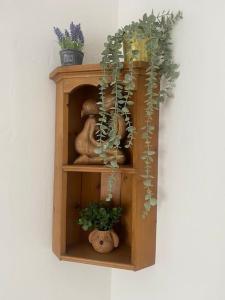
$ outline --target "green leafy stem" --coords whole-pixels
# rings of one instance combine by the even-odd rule
[[[164,11],[156,16],[153,12],[150,15],[144,14],[143,18],[138,21],[125,26],[119,30],[116,34],[107,38],[102,55],[101,65],[103,69],[103,76],[101,80],[99,108],[100,112],[97,135],[101,146],[96,151],[104,161],[105,165],[112,168],[112,172],[108,182],[108,195],[105,200],[110,201],[112,198],[113,185],[115,181],[115,169],[119,167],[117,161],[117,156],[109,160],[107,152],[110,149],[118,150],[121,146],[121,138],[118,134],[117,129],[117,121],[118,115],[122,116],[125,120],[127,135],[125,148],[131,148],[136,130],[140,130],[140,128],[135,128],[132,123],[130,109],[133,104],[132,98],[135,85],[135,77],[133,71],[133,60],[137,58],[139,54],[137,50],[132,50],[131,43],[132,36],[134,36],[140,39],[147,39],[146,46],[146,50],[148,54],[149,64],[146,70],[146,84],[147,90],[145,102],[145,124],[141,129],[145,147],[144,151],[141,156],[144,163],[143,183],[145,191],[144,208],[143,216],[147,215],[152,206],[156,205],[156,200],[152,190],[153,186],[152,165],[155,153],[152,146],[152,137],[155,129],[152,125],[154,110],[159,108],[159,103],[164,101],[169,97],[174,86],[174,81],[179,76],[178,65],[173,62],[172,50],[171,33],[174,26],[182,17],[181,11],[174,15],[171,11],[166,12]],[[128,45],[128,49],[130,60],[128,64],[128,69],[125,74],[123,80],[121,77],[123,66],[122,62],[124,58],[122,51],[123,42],[125,38]],[[106,90],[110,88],[113,96],[113,106],[110,110],[106,110],[105,99]],[[166,84],[159,86],[159,82],[163,77]]]

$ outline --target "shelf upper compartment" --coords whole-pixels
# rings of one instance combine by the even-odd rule
[[[103,165],[64,165],[63,167],[63,171],[68,172],[78,172],[95,173],[111,173],[112,171],[112,169]],[[128,165],[124,165],[114,170],[116,171],[114,172],[121,173],[135,174],[135,169]]]

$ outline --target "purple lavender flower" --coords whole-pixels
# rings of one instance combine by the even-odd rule
[[[72,21],[70,25],[70,30],[71,36],[73,41],[76,41],[78,36],[77,35],[76,27]]]
[[[62,42],[64,37],[63,33],[61,31],[58,27],[54,27],[54,31],[60,43],[61,42]]]
[[[70,38],[70,35],[67,29],[65,31],[65,36],[66,38]]]
[[[77,25],[78,37],[79,41],[83,44],[84,44],[84,38],[83,34],[81,30],[80,24]]]
[[[80,27],[80,24],[76,25],[75,25],[72,21],[70,25],[70,30],[71,36],[73,41],[80,43],[84,44],[82,43],[84,43],[84,39],[83,34]]]
[[[82,33],[80,24],[76,25],[72,22],[71,22],[70,26],[70,30],[69,32],[66,28],[64,34],[58,27],[54,27],[54,31],[58,39],[60,47],[63,49],[76,49],[81,50],[84,44],[84,38],[83,33]]]

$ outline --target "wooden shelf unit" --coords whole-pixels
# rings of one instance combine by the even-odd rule
[[[138,270],[155,264],[156,228],[157,207],[152,208],[150,214],[144,220],[142,216],[144,199],[144,192],[142,179],[140,175],[143,173],[143,163],[141,156],[144,146],[140,131],[137,132],[132,149],[126,152],[127,162],[116,170],[116,183],[113,190],[113,201],[115,205],[121,205],[123,209],[121,223],[115,229],[120,238],[120,246],[109,254],[99,254],[93,250],[87,239],[88,233],[81,230],[77,223],[79,209],[84,207],[91,202],[105,199],[107,191],[107,181],[112,170],[102,165],[73,165],[74,160],[79,156],[74,147],[74,139],[83,127],[83,121],[80,116],[82,104],[86,99],[91,98],[98,100],[98,94],[99,82],[103,72],[98,64],[96,65],[87,65],[60,67],[56,69],[49,75],[56,83],[56,128],[55,161],[54,199],[53,222],[53,251],[59,259],[63,260],[131,270]],[[144,121],[145,77],[146,62],[135,62],[134,67],[135,82],[136,86],[133,97],[134,104],[131,115],[135,127],[140,128],[144,126]],[[158,112],[156,111],[153,120],[155,131],[153,139],[153,146],[156,152],[152,166],[154,179],[153,193],[157,196],[158,120]],[[125,64],[124,72],[128,69]]]

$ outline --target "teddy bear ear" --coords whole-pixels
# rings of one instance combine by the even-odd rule
[[[114,245],[114,247],[118,247],[119,243],[119,239],[117,234],[113,231],[110,232]]]
[[[91,242],[93,242],[95,238],[97,233],[99,232],[95,229],[95,230],[92,231],[89,235],[88,239],[91,244],[93,243]]]

